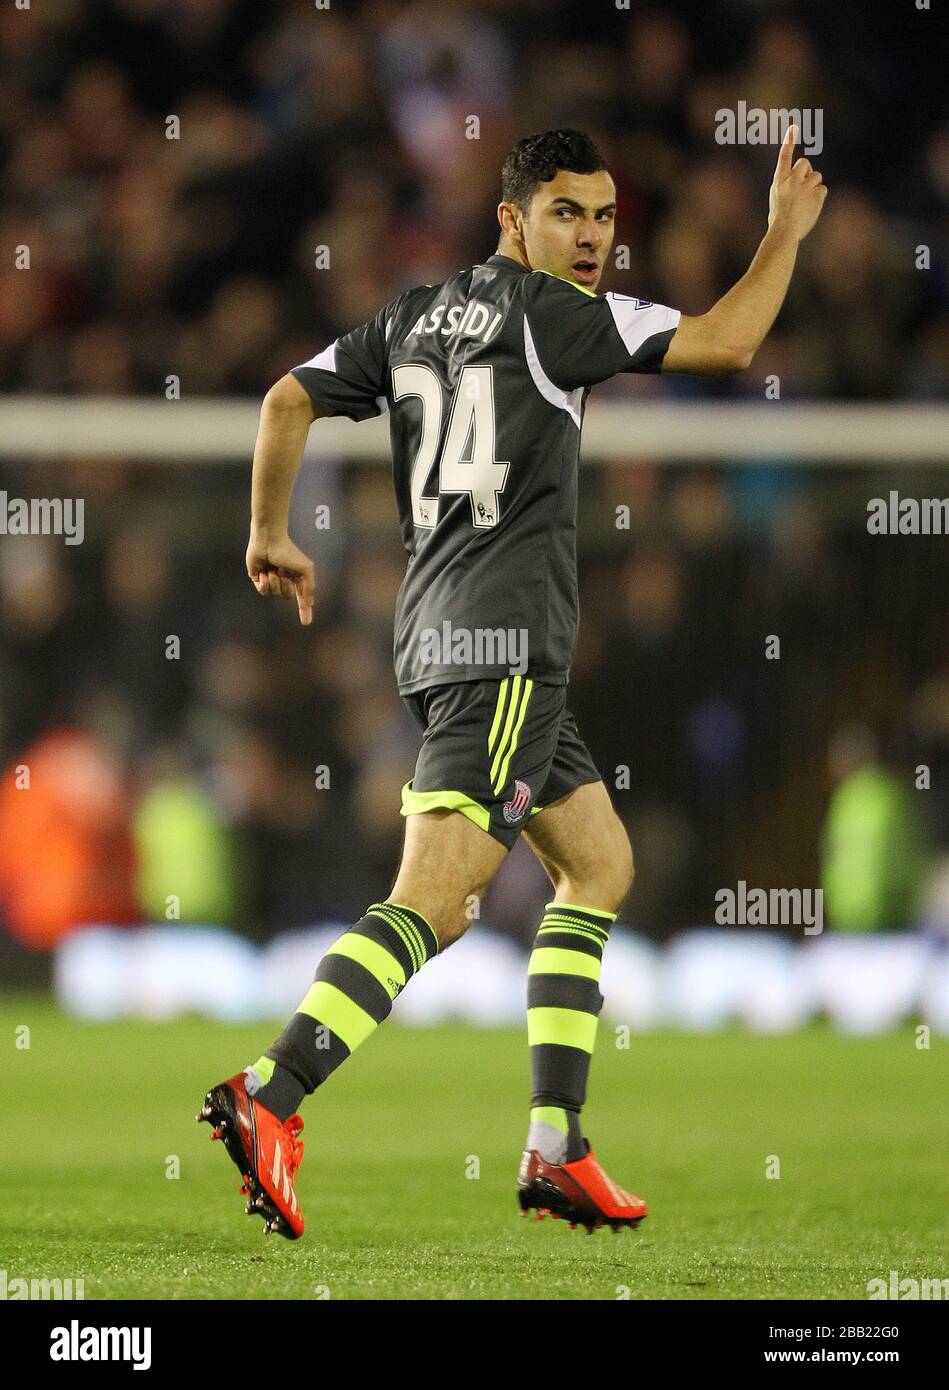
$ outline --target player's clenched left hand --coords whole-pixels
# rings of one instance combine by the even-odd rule
[[[276,540],[263,540],[252,533],[246,556],[247,572],[260,594],[296,598],[301,623],[308,626],[312,621],[315,590],[314,568],[311,560],[286,536]]]

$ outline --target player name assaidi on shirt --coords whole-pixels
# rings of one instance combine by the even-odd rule
[[[420,316],[405,336],[404,342],[416,334],[425,335],[439,333],[446,338],[455,336],[478,338],[485,343],[489,342],[497,330],[504,316],[502,312],[496,311],[496,306],[485,304],[477,300],[471,300],[466,304],[449,306],[445,303],[438,304],[428,313]]]

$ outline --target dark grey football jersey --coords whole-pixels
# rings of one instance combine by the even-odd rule
[[[591,386],[622,372],[657,372],[680,319],[678,310],[612,292],[599,296],[545,272],[528,270],[499,253],[437,285],[413,288],[292,372],[316,404],[357,421],[389,412],[395,491],[408,566],[396,606],[394,656],[399,692],[407,694],[433,684],[504,676],[514,670],[539,681],[566,684],[576,642],[578,619],[576,552],[577,473],[584,406]]]

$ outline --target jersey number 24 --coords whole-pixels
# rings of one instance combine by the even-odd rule
[[[438,464],[438,495],[424,496],[424,488],[435,462],[442,431],[443,395],[440,380],[432,369],[420,364],[403,364],[391,370],[394,400],[416,395],[423,402],[419,447],[412,465],[410,486],[414,526],[433,529],[438,523],[441,493],[468,494],[473,526],[487,529],[497,524],[500,495],[504,488],[510,464],[495,460],[495,407],[491,366],[466,366],[462,370],[451,405],[448,426]]]

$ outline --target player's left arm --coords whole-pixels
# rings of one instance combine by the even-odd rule
[[[816,222],[828,193],[821,176],[804,157],[792,164],[792,154],[797,132],[792,124],[782,144],[770,192],[768,229],[746,273],[704,316],[682,316],[662,362],[662,371],[702,374],[732,373],[748,367],[774,322],[786,296],[797,255],[798,246]]]

